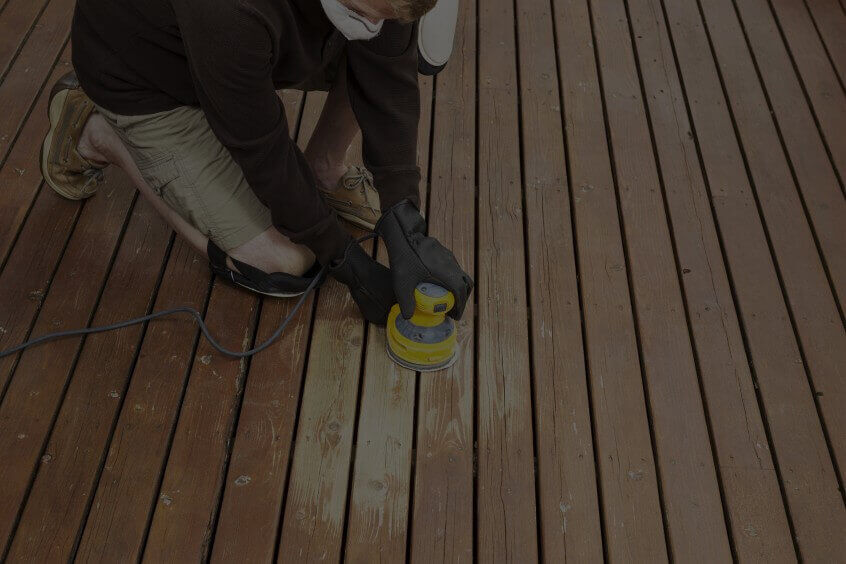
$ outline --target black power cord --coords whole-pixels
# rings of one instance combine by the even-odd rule
[[[260,345],[250,350],[241,352],[229,350],[219,344],[211,334],[200,313],[195,309],[186,306],[165,310],[140,317],[104,326],[55,332],[30,340],[10,349],[0,351],[0,359],[17,353],[30,347],[46,342],[62,338],[88,335],[112,331],[180,313],[189,314],[196,320],[202,333],[213,347],[222,354],[236,359],[250,357],[269,348],[282,334],[308,298],[324,277],[328,269],[325,264],[318,274],[312,280],[290,313],[270,338]],[[374,233],[354,240],[356,245],[365,241],[377,237]]]

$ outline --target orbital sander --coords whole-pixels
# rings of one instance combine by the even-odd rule
[[[412,370],[423,372],[432,372],[444,369],[455,363],[457,359],[457,346],[455,322],[446,315],[455,306],[455,299],[452,293],[437,285],[429,283],[421,283],[415,290],[416,309],[410,320],[403,317],[399,305],[394,305],[389,314],[387,325],[387,351],[390,358],[399,365]]]

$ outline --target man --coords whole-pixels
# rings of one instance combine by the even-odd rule
[[[456,295],[453,317],[460,318],[473,285],[450,252],[426,233],[426,224],[419,212],[419,170],[416,164],[419,103],[416,21],[427,12],[437,0],[78,0],[72,30],[74,73],[63,78],[53,89],[50,102],[51,128],[43,145],[42,168],[45,179],[60,195],[77,200],[94,195],[106,165],[121,167],[168,222],[196,248],[207,255],[214,271],[253,291],[276,296],[300,295],[316,272],[315,259],[348,288],[366,320],[384,325],[391,305],[398,301],[406,319],[414,312],[414,289],[420,282],[436,282]],[[329,90],[327,103],[304,154],[291,139],[277,89]],[[359,225],[375,230],[386,241],[391,271],[371,259],[339,223],[335,209]],[[360,128],[366,170],[345,168],[346,151]]]

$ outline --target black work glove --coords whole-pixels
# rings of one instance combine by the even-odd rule
[[[332,264],[328,268],[329,275],[347,286],[352,297],[358,306],[363,316],[367,321],[384,326],[387,322],[389,312],[395,301],[390,271],[367,254],[356,241],[351,241],[347,247],[343,256]]]
[[[383,239],[388,250],[394,290],[403,315],[407,320],[413,315],[415,308],[414,289],[421,283],[434,283],[451,292],[455,298],[455,306],[448,314],[456,320],[461,318],[468,298],[473,288],[473,280],[460,267],[454,255],[434,238],[426,236],[426,222],[414,205],[408,200],[403,200],[384,212],[376,227],[376,231]]]

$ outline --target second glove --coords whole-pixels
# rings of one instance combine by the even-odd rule
[[[346,285],[365,319],[377,325],[386,325],[389,310],[395,302],[391,273],[387,268],[376,261],[362,249],[357,242],[351,241],[347,247],[344,255],[328,268],[329,275]]]

